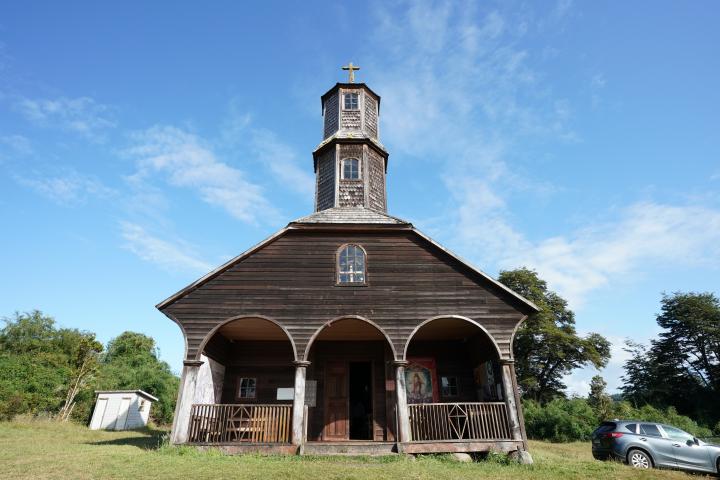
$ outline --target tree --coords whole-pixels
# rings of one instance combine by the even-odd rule
[[[92,382],[99,369],[98,355],[102,352],[103,348],[102,344],[96,340],[93,335],[81,337],[77,343],[73,347],[74,352],[70,358],[71,372],[70,381],[64,404],[60,410],[58,417],[60,421],[68,421],[75,405],[75,400],[79,392]]]
[[[166,362],[159,360],[159,354],[154,339],[140,333],[126,331],[109,342],[102,362],[101,373],[97,385],[102,389],[141,389],[157,397],[159,401],[153,406],[152,415],[155,421],[159,423],[170,423],[172,419],[179,383],[179,379],[174,375]]]
[[[671,295],[663,295],[661,312],[657,317],[657,324],[666,330],[659,335],[657,348],[662,351],[672,352],[673,358],[681,364],[687,376],[694,379],[701,387],[720,393],[720,300],[712,293],[678,293]]]
[[[73,329],[57,328],[54,319],[37,310],[23,314],[17,313],[11,318],[4,318],[5,326],[0,332],[0,418],[7,418],[23,413],[56,415],[65,404],[63,415],[66,419],[72,411],[76,395],[88,389],[88,363],[84,361],[91,351],[97,351],[103,347],[95,340],[94,334]]]
[[[532,301],[539,307],[540,311],[529,316],[517,332],[514,342],[514,353],[519,384],[525,397],[544,402],[558,396],[563,396],[566,387],[561,379],[575,369],[590,365],[600,369],[605,366],[610,357],[610,342],[598,333],[591,333],[584,337],[576,334],[574,313],[567,307],[567,301],[556,293],[548,289],[546,282],[538,277],[535,271],[525,268],[500,272],[499,281],[519,294]]]
[[[652,340],[649,347],[629,343],[628,350],[633,356],[626,362],[622,389],[626,398],[638,406],[649,404],[660,408],[674,407],[682,414],[689,415],[710,425],[720,420],[720,405],[717,401],[720,391],[720,301],[713,293],[685,293],[677,292],[671,295],[662,294],[661,311],[656,318],[658,325],[664,329],[657,338]]]
[[[599,421],[602,421],[612,417],[613,411],[613,401],[606,391],[607,384],[601,375],[596,375],[591,379],[590,390],[588,397],[588,403],[597,415]]]

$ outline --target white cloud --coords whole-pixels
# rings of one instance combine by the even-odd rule
[[[310,167],[311,163],[309,158],[301,160],[296,151],[274,132],[270,130],[253,126],[253,119],[251,114],[241,111],[236,100],[232,100],[229,105],[228,114],[222,126],[220,140],[223,147],[239,152],[244,156],[260,162],[262,166],[271,172],[271,180],[282,185],[283,189],[295,192],[307,199],[313,198],[315,186],[315,178]]]
[[[125,153],[136,160],[138,171],[134,177],[135,181],[147,179],[153,174],[162,174],[170,185],[192,189],[198,192],[203,201],[222,208],[235,218],[248,223],[275,222],[279,216],[277,211],[266,199],[260,186],[248,180],[243,172],[218,159],[210,144],[204,141],[196,135],[172,126],[155,126],[133,135],[134,146],[128,149]]]
[[[676,266],[700,265],[711,268],[720,268],[720,210],[695,205],[677,206],[648,202],[640,202],[622,209],[617,219],[583,228],[569,234],[550,238],[537,242],[531,242],[510,223],[510,215],[504,207],[501,199],[496,199],[482,187],[474,186],[458,190],[458,196],[462,198],[455,225],[462,244],[469,250],[482,253],[476,256],[486,262],[492,262],[500,268],[514,268],[523,265],[536,269],[551,287],[566,297],[574,308],[580,306],[589,292],[607,285],[620,276],[638,271],[646,264],[662,264]]]
[[[92,139],[101,139],[103,131],[115,126],[111,110],[108,106],[98,103],[90,97],[82,97],[74,98],[60,97],[53,99],[33,99],[22,97],[15,102],[15,109],[21,113],[26,119],[39,126],[58,128],[76,133]]]
[[[399,14],[383,6],[378,10],[379,26],[374,38],[383,45],[390,45],[390,62],[375,66],[378,88],[383,94],[383,133],[385,142],[402,153],[442,163],[444,180],[452,200],[446,213],[451,228],[442,231],[479,263],[500,268],[532,267],[576,307],[590,291],[601,288],[619,276],[639,270],[648,264],[668,263],[679,265],[694,263],[713,267],[720,262],[720,210],[700,205],[681,206],[641,201],[620,209],[617,219],[598,223],[589,218],[585,228],[541,240],[530,240],[517,226],[509,204],[520,191],[542,196],[556,188],[526,177],[508,166],[508,160],[524,150],[526,138],[566,142],[579,140],[571,126],[574,106],[565,99],[554,96],[542,73],[536,70],[533,54],[542,57],[543,51],[534,52],[526,47],[535,29],[546,29],[554,22],[562,22],[572,7],[571,1],[558,1],[556,10],[542,18],[503,11],[502,4],[481,12],[485,5],[472,2],[460,4],[443,1],[425,1],[403,4],[407,9]],[[600,72],[591,78],[591,87],[597,91],[607,83]],[[527,25],[521,29],[510,28],[522,22]]]
[[[112,196],[116,191],[106,186],[98,179],[92,176],[84,175],[71,170],[60,175],[50,176],[39,176],[31,177],[16,176],[15,179],[19,184],[26,186],[57,203],[63,205],[72,205],[81,204],[87,201],[90,197],[105,198]]]
[[[313,198],[315,187],[315,179],[311,168],[301,168],[295,151],[286,144],[281,141],[275,133],[262,129],[252,129],[252,148],[259,159],[273,174],[275,179],[286,188],[296,192],[308,198]],[[309,167],[311,160],[307,161]]]
[[[614,278],[637,270],[646,263],[680,266],[697,265],[712,268],[720,268],[720,211],[702,206],[677,206],[646,202],[640,202],[625,208],[616,221],[584,228],[567,237],[561,236],[548,239],[534,245],[524,242],[522,249],[497,255],[504,257],[500,264],[506,267],[526,265],[536,268],[544,278],[575,305],[580,304],[588,292],[606,285]]]
[[[13,153],[21,155],[27,155],[31,153],[33,149],[29,140],[24,136],[16,134],[8,135],[0,136],[0,145],[3,145],[9,148]]]
[[[518,23],[520,16],[495,10],[480,12],[482,5],[439,1],[424,1],[405,4],[407,8],[400,14],[383,6],[377,12],[379,26],[373,36],[386,54],[390,44],[388,58],[369,65],[376,73],[374,82],[383,94],[383,134],[394,149],[416,156],[439,155],[454,156],[457,151],[463,153],[479,144],[492,143],[499,133],[512,137],[529,134],[553,135],[560,138],[573,136],[567,125],[569,109],[561,98],[552,99],[559,107],[554,111],[541,108],[540,102],[548,98],[547,89],[530,66],[530,54],[519,42],[526,33],[509,27]]]
[[[579,369],[564,377],[563,382],[566,386],[566,393],[570,396],[576,396],[585,397],[589,394],[590,388],[590,381],[594,375],[599,373],[596,371],[587,371],[587,369]]]
[[[141,259],[173,271],[189,271],[195,273],[208,273],[214,266],[198,258],[194,248],[184,242],[172,243],[152,235],[141,226],[130,222],[120,222],[122,238],[127,242],[123,246]]]

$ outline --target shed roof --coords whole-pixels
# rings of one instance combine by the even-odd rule
[[[96,390],[95,393],[99,395],[100,394],[121,394],[126,393],[124,394],[131,393],[136,394],[145,398],[151,401],[159,401],[158,398],[142,390]]]

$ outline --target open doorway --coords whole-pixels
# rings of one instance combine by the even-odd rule
[[[370,362],[351,362],[349,365],[349,391],[350,423],[350,434],[349,438],[353,440],[373,440],[372,381],[372,367]]]

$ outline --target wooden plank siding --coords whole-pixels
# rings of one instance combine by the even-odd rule
[[[273,319],[285,327],[294,341],[299,359],[304,358],[310,337],[328,321],[346,315],[362,316],[378,324],[391,339],[398,359],[402,358],[408,337],[419,324],[430,318],[445,315],[456,315],[469,318],[481,324],[496,341],[503,359],[511,358],[511,338],[516,325],[530,311],[514,298],[458,260],[411,230],[368,227],[343,231],[336,228],[290,229],[250,255],[161,308],[167,314],[181,323],[187,339],[186,359],[199,359],[201,345],[212,329],[233,317],[262,315]],[[361,244],[367,253],[367,286],[337,286],[335,260],[338,247],[348,242]]]

